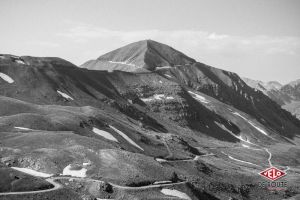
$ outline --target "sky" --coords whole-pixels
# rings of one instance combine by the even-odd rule
[[[0,0],[0,53],[19,55],[43,56],[60,57],[79,65],[91,59],[95,59],[105,53],[130,43],[141,40],[150,39],[169,45],[202,63],[237,73],[241,76],[264,81],[276,80],[284,84],[296,79],[300,79],[300,0],[294,0],[25,0]]]

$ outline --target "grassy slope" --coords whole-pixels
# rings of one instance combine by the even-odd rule
[[[40,178],[37,178],[26,174],[15,170],[10,168],[6,168],[2,167],[4,168],[0,168],[0,178],[1,176],[0,183],[0,192],[11,192],[24,191],[28,191],[41,190],[50,188],[54,187],[51,184]]]

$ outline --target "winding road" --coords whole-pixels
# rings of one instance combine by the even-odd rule
[[[55,178],[46,178],[48,179],[44,179],[55,187],[43,190],[29,191],[12,192],[6,192],[0,193],[0,195],[14,195],[31,194],[42,193],[54,191],[60,189],[64,187],[60,184],[56,182],[55,183]]]
[[[52,177],[44,179],[55,187],[43,190],[31,191],[10,192],[6,192],[0,193],[0,196],[7,195],[14,195],[31,194],[42,193],[54,191],[63,188],[63,185],[55,181],[58,180],[66,180],[73,179],[83,181],[88,181],[95,182],[104,183],[104,181],[93,179],[88,178],[72,177],[66,177],[59,176],[55,177]],[[184,184],[188,183],[186,182],[188,181],[181,181],[183,182],[171,183],[165,183],[149,185],[137,187],[123,186],[119,185],[109,182],[109,184],[116,188],[124,189],[129,190],[136,190],[154,188],[158,188],[177,185]],[[212,153],[199,156],[195,156],[195,158],[183,160],[177,160],[167,161],[169,160],[157,161],[160,162],[180,162],[185,161],[183,162],[190,161],[195,161],[199,159],[200,157],[205,156],[215,156],[215,154]],[[273,166],[271,161],[272,157],[272,153],[266,148],[261,148],[260,150],[265,151],[269,154],[268,161],[270,167],[272,167]],[[234,160],[248,164],[255,165],[257,164],[255,164],[240,160],[236,159],[235,159],[222,151],[222,153],[226,155],[230,158]],[[290,168],[288,166],[284,166],[287,168],[283,171],[288,171]],[[261,146],[257,145],[255,145],[259,147]],[[258,150],[258,149],[253,149],[254,150]]]
[[[172,160],[168,160],[157,158],[155,159],[157,162],[164,163],[181,162],[189,162],[199,160],[201,157],[214,156],[216,155],[212,153],[208,153],[210,154],[198,155],[193,158],[189,159],[184,159]]]
[[[9,192],[6,192],[0,193],[0,196],[9,195],[14,195],[31,194],[42,193],[54,191],[62,188],[64,186],[59,183],[55,181],[58,180],[68,180],[70,179],[84,181],[90,181],[95,182],[104,183],[104,181],[93,179],[88,178],[70,177],[52,177],[50,178],[44,179],[55,187],[43,190],[31,191]],[[137,187],[123,186],[119,185],[109,182],[109,184],[116,188],[124,189],[129,190],[136,190],[153,188],[157,188],[185,184],[188,182],[186,181],[181,181],[183,182],[169,183],[164,183],[152,185],[149,185]]]
[[[272,153],[268,150],[270,149],[265,148],[264,149],[269,155],[268,162],[270,167],[272,167],[273,166],[271,162],[272,157]]]
[[[263,151],[267,152],[268,156],[267,162],[268,160],[269,167],[273,167],[273,165],[271,161],[272,157],[272,153],[268,148],[264,148],[256,144],[253,145],[260,147],[259,150],[258,148],[244,147],[233,147],[236,148],[248,148],[252,150],[258,150]],[[245,161],[244,161],[237,159],[236,159],[231,156],[230,156],[222,151],[220,152],[224,154],[227,156],[231,159],[236,161],[245,163],[246,164],[259,166],[260,165],[256,165],[256,164]],[[285,172],[286,172],[292,169],[288,166],[275,165],[278,167],[286,168],[282,170]]]

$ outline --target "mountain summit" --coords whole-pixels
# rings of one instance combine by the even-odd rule
[[[141,71],[148,70],[152,71],[158,68],[167,68],[177,66],[189,65],[197,61],[191,58],[169,46],[152,40],[144,40],[135,42],[100,56],[98,59],[88,61],[80,67],[97,70],[119,70],[132,72],[135,71]]]

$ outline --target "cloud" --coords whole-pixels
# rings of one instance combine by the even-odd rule
[[[51,48],[55,48],[60,46],[60,44],[54,42],[42,41],[30,41],[25,43],[27,44],[25,45],[31,45],[45,47]]]
[[[87,24],[78,24],[76,25],[72,23],[72,27],[65,31],[57,34],[59,36],[71,39],[72,41],[84,44],[88,44],[89,42],[100,41],[117,41],[123,44],[138,41],[138,40],[151,39],[174,46],[175,48],[179,48],[188,52],[196,52],[213,53],[238,55],[245,54],[250,54],[254,52],[269,55],[283,54],[288,55],[299,55],[300,49],[300,37],[284,36],[279,37],[258,35],[256,36],[240,36],[221,34],[210,32],[195,30],[172,30],[168,31],[164,30],[134,30],[130,31],[112,30]]]
[[[220,40],[225,39],[229,37],[228,35],[219,35],[215,33],[212,33],[208,35],[207,39],[214,40]]]

